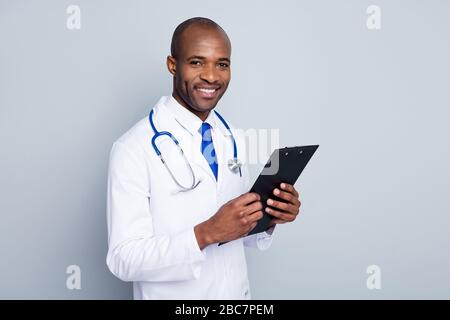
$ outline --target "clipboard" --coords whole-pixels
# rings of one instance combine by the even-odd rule
[[[268,198],[281,201],[286,201],[273,194],[273,190],[280,187],[280,184],[283,182],[294,185],[319,146],[320,145],[310,145],[306,146],[286,147],[274,150],[268,161],[263,168],[249,192],[254,192],[260,195],[263,206],[263,217],[258,221],[256,227],[249,232],[247,236],[265,231],[273,217],[265,212]],[[228,242],[223,242],[218,245],[224,244]]]

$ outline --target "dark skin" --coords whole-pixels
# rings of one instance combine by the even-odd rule
[[[209,26],[195,24],[188,27],[181,36],[177,57],[167,56],[167,63],[168,70],[173,76],[173,96],[179,103],[204,121],[217,104],[225,92],[231,79],[231,45],[225,31]],[[235,240],[248,234],[256,225],[258,220],[263,217],[263,208],[259,194],[253,193],[246,193],[227,202],[210,218],[195,226],[194,230],[200,249],[215,243]],[[268,227],[293,221],[297,218],[301,204],[298,193],[292,185],[283,182],[279,188],[274,189],[274,195],[284,200],[284,202],[268,199],[267,213],[274,216]]]
[[[209,113],[216,105],[225,92],[231,79],[230,57],[231,53],[231,44],[226,34],[222,31],[211,27],[207,27],[199,25],[190,25],[181,36],[181,39],[177,57],[167,56],[167,66],[169,71],[173,76],[173,90],[172,95],[180,104],[198,116],[203,121],[206,119]],[[214,90],[214,94],[210,96],[202,94],[201,89],[205,89]]]

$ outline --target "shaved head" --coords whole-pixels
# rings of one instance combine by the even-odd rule
[[[173,34],[171,42],[171,57],[178,58],[183,47],[183,43],[184,39],[183,34],[189,29],[193,27],[198,27],[203,30],[214,30],[222,34],[226,39],[231,47],[231,44],[226,33],[217,23],[210,19],[202,17],[195,17],[184,21],[177,26]]]

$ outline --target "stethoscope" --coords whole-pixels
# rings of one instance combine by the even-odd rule
[[[178,187],[180,187],[182,191],[188,191],[192,190],[197,187],[201,180],[197,181],[192,167],[185,155],[183,150],[179,144],[178,140],[168,131],[158,131],[155,126],[153,120],[153,108],[149,115],[149,121],[152,128],[154,134],[151,140],[152,147],[157,155],[160,159],[163,164],[166,168],[171,177]],[[192,178],[192,184],[188,187],[182,185],[176,178],[165,161],[159,149],[156,145],[156,139],[163,136],[168,136],[175,144],[178,148],[183,158],[185,163],[189,170]],[[229,126],[222,116],[218,112],[214,110],[215,113],[224,125],[229,132],[233,143],[233,159],[228,160],[228,167],[232,172],[237,173],[239,170],[240,177],[242,177],[241,169],[242,165],[241,161],[237,157],[237,145],[233,134]]]

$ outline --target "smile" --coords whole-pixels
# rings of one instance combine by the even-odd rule
[[[199,87],[194,89],[198,92],[201,97],[206,98],[214,98],[217,94],[217,90],[218,92],[219,88],[205,88]]]

